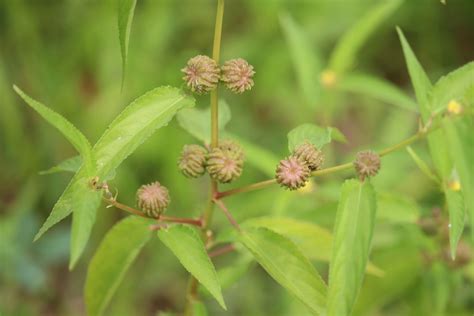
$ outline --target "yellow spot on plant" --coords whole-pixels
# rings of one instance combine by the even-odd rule
[[[447,109],[450,114],[460,114],[462,111],[462,105],[458,102],[455,100],[451,100],[448,104]]]
[[[337,78],[337,76],[335,72],[331,70],[326,70],[322,72],[320,79],[321,84],[325,87],[329,88],[334,86],[336,82]]]
[[[312,180],[309,180],[306,184],[297,191],[298,192],[302,194],[308,194],[313,192],[315,188],[315,184],[314,183]]]
[[[453,191],[460,191],[461,189],[461,185],[459,181],[457,180],[452,180],[448,182],[448,188]]]

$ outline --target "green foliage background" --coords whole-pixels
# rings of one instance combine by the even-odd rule
[[[160,85],[183,86],[180,70],[189,57],[199,54],[211,54],[215,8],[214,1],[138,0],[131,33],[125,82],[121,91],[121,64],[115,1],[45,1],[5,0],[0,3],[0,204],[0,314],[5,315],[83,315],[85,311],[82,298],[87,264],[106,231],[125,214],[101,206],[91,241],[75,270],[68,272],[70,220],[63,221],[33,245],[32,239],[71,177],[66,173],[43,175],[37,174],[76,154],[73,147],[16,96],[12,89],[13,83],[66,117],[94,143],[117,114],[136,97]],[[301,123],[316,123],[322,126],[335,126],[346,136],[348,144],[334,143],[325,147],[327,166],[349,161],[359,149],[380,149],[398,141],[418,130],[417,116],[413,112],[378,100],[369,93],[356,93],[321,88],[318,73],[324,69],[331,51],[344,33],[378,2],[370,0],[317,1],[267,0],[227,0],[224,20],[222,60],[238,57],[249,59],[257,71],[254,90],[237,97],[225,91],[222,95],[233,113],[226,130],[249,142],[265,148],[279,158],[288,155],[286,133]],[[384,277],[367,274],[355,308],[354,315],[472,315],[474,308],[474,264],[455,270],[439,260],[428,266],[422,254],[436,247],[436,242],[422,234],[416,223],[419,217],[444,204],[443,196],[426,176],[419,171],[407,152],[401,151],[383,159],[383,170],[373,181],[378,193],[384,196],[385,207],[379,206],[370,261],[384,271]],[[388,80],[413,97],[413,92],[395,27],[400,26],[432,81],[473,59],[474,2],[469,0],[448,0],[446,6],[435,0],[406,1],[371,34],[356,56],[353,70]],[[182,146],[196,141],[174,121],[145,142],[118,170],[111,186],[119,188],[119,200],[133,204],[135,191],[141,184],[158,180],[170,188],[172,201],[169,213],[175,216],[199,216],[207,198],[207,179],[189,181],[179,174],[176,161]],[[187,273],[155,237],[126,275],[108,309],[108,315],[155,315],[158,311],[182,309]],[[313,222],[332,231],[340,186],[346,174],[315,179],[313,194],[286,192],[276,187],[229,198],[228,205],[238,221],[257,216],[280,215]],[[235,264],[228,277],[242,276],[223,292],[230,315],[308,315],[308,310],[284,291],[259,266],[240,255],[230,254],[215,261],[217,268]],[[247,165],[243,176],[234,185],[238,186],[268,178],[268,169]],[[294,48],[297,44],[288,39],[288,24],[295,23],[311,54]],[[219,232],[229,229],[225,218],[216,212],[214,228]],[[219,315],[224,313],[213,299],[206,300],[210,315]],[[429,156],[425,143],[412,146],[423,159]],[[322,275],[327,278],[327,262],[314,261]],[[197,108],[208,107],[208,97],[197,97]],[[296,51],[300,65],[291,59]]]

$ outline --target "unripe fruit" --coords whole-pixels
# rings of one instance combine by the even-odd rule
[[[276,179],[278,183],[282,186],[287,188],[291,190],[295,190],[304,186],[308,180],[310,175],[310,170],[306,163],[294,156],[289,157],[280,161],[277,167],[276,172]]]
[[[160,184],[158,181],[149,184],[143,185],[137,190],[137,202],[138,206],[148,217],[157,218],[162,214],[163,214],[170,202],[170,198],[168,189]]]
[[[308,166],[311,171],[322,169],[321,168],[324,161],[324,156],[321,150],[320,150],[314,145],[308,142],[305,142],[295,148],[293,155],[300,160],[304,161]]]
[[[243,150],[237,143],[230,141],[224,141],[219,144],[219,146],[212,149],[208,155],[207,166],[207,170],[211,177],[213,179],[221,183],[229,183],[235,180],[241,176],[243,170],[244,156]]]
[[[198,94],[205,94],[215,89],[218,83],[220,75],[220,71],[219,67],[215,61],[207,56],[199,55],[194,57],[189,60],[186,67],[182,69],[182,72],[186,74],[183,78],[189,88],[194,92]]]
[[[226,61],[222,67],[222,73],[221,80],[225,83],[226,87],[235,93],[239,94],[245,92],[243,91],[249,90],[253,87],[254,83],[252,78],[255,73],[252,66],[245,60],[241,58],[231,59],[233,60]]]
[[[365,181],[365,178],[374,176],[378,173],[381,164],[380,157],[378,154],[372,151],[365,151],[357,153],[356,159],[353,164],[356,171],[361,181]]]
[[[193,145],[186,145],[184,146],[178,161],[178,166],[182,173],[187,177],[192,178],[196,178],[204,174],[206,170],[205,167],[206,165],[207,151],[204,147],[197,145],[191,144]]]

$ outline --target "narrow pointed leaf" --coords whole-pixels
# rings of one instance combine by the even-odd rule
[[[79,156],[75,156],[64,160],[57,165],[50,168],[46,170],[42,171],[39,172],[40,175],[46,175],[61,172],[69,172],[76,173],[79,169],[82,164],[82,158]]]
[[[418,167],[426,176],[432,180],[437,183],[441,183],[437,177],[432,171],[428,165],[422,160],[410,146],[406,146],[408,147],[406,149],[409,154]]]
[[[142,248],[151,237],[152,233],[148,228],[149,220],[134,216],[130,216],[117,223],[107,234],[99,246],[90,263],[88,269],[85,287],[85,300],[88,316],[102,315],[104,311],[121,282],[126,272],[130,267]]]
[[[297,76],[300,88],[307,104],[314,107],[318,99],[320,87],[318,83],[318,75],[321,70],[321,60],[317,52],[316,47],[312,47],[310,41],[304,31],[289,14],[280,15],[280,24],[283,30],[287,44]]]
[[[16,86],[13,87],[16,93],[31,107],[37,112],[49,123],[61,132],[80,154],[85,163],[85,167],[89,172],[94,168],[90,144],[86,137],[71,123],[61,115],[55,112],[49,108],[25,94],[23,91]]]
[[[194,105],[194,99],[186,95],[179,89],[171,87],[160,87],[150,91],[138,98],[125,108],[121,114],[114,120],[93,148],[94,154],[97,160],[97,171],[96,175],[103,180],[107,179],[115,170],[130,154],[159,128],[167,124],[180,108]],[[96,217],[97,207],[89,207],[74,215],[72,224],[70,268],[73,268],[83,251],[88,241]]]
[[[271,277],[308,307],[314,315],[318,315],[323,311],[326,299],[326,286],[314,267],[293,242],[285,237],[266,228],[261,227],[259,228],[250,228],[240,234],[239,237],[240,242],[251,252],[257,261],[267,272]]]
[[[374,190],[370,182],[366,181],[362,183],[356,180],[347,180],[343,185],[335,222],[333,250],[332,257],[330,265],[327,307],[327,315],[331,316],[335,315],[339,316],[350,315],[362,284],[370,249],[375,220],[376,206],[376,199]]]
[[[128,50],[130,34],[133,18],[137,0],[118,0],[118,22],[119,38],[121,50],[122,62],[122,87],[124,82],[128,55]]]
[[[452,259],[454,260],[456,256],[456,251],[458,243],[462,235],[465,223],[465,214],[466,214],[464,201],[463,194],[460,190],[456,191],[448,187],[447,186],[444,190],[449,216],[449,236],[451,255]]]
[[[356,24],[349,28],[349,29],[339,41],[330,57],[329,66],[330,69],[338,73],[342,73],[349,69],[355,62],[359,50],[374,31],[395,11],[401,3],[401,0],[389,0],[385,1],[381,1],[378,5],[367,12]]]
[[[226,308],[221,292],[221,288],[216,271],[208,255],[203,242],[198,232],[194,229],[184,225],[173,225],[168,228],[159,230],[157,235],[160,239],[173,253],[178,259],[185,269],[193,275],[213,296],[224,309]]]
[[[389,82],[367,74],[348,74],[338,83],[337,88],[344,91],[355,93],[372,97],[376,99],[412,112],[418,112],[417,106],[416,102],[397,87]]]

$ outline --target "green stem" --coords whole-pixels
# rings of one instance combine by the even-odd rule
[[[218,0],[217,5],[217,10],[216,14],[212,56],[215,62],[219,65],[221,43],[222,29],[224,10],[224,0]],[[202,216],[202,225],[201,234],[204,241],[207,237],[207,231],[212,220],[214,209],[214,200],[218,192],[218,187],[217,182],[211,179],[210,190],[210,194],[207,206]],[[210,97],[211,117],[211,148],[217,147],[219,137],[218,133],[219,129],[218,123],[218,85],[215,90],[211,91]],[[193,316],[193,301],[197,299],[198,293],[198,288],[199,284],[196,278],[190,275],[186,294],[186,304],[184,312],[184,315],[189,316]]]
[[[238,188],[233,189],[217,193],[216,198],[219,199],[233,195],[246,192],[262,189],[266,188],[272,185],[277,183],[275,179],[271,179],[263,181]],[[379,154],[380,156],[384,156],[407,146],[426,136],[430,132],[438,128],[436,126],[427,131],[423,132],[419,132],[412,136],[394,145],[380,151]],[[312,172],[311,176],[315,177],[335,173],[340,171],[347,170],[353,168],[353,162],[347,163],[319,170]]]

